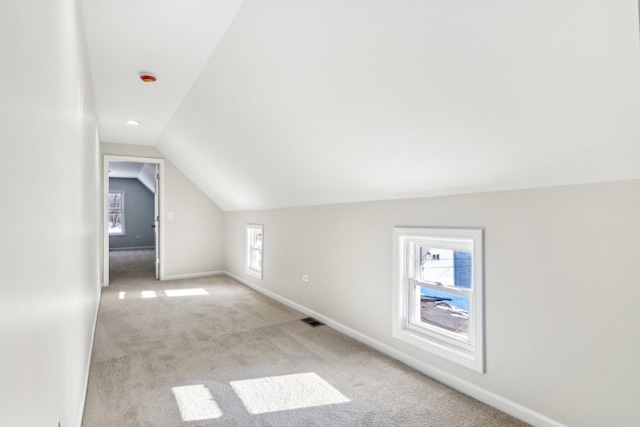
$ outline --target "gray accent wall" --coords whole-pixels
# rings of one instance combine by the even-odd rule
[[[109,185],[110,191],[124,191],[125,235],[117,235],[109,237],[109,247],[112,249],[118,249],[144,247],[155,247],[155,239],[154,230],[151,226],[154,221],[154,194],[136,178],[109,178]]]

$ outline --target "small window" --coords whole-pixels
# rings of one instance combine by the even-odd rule
[[[109,192],[108,202],[109,204],[109,211],[108,215],[109,219],[108,225],[109,229],[109,235],[125,235],[124,203],[124,191],[118,192]]]
[[[395,228],[394,241],[397,260],[397,276],[394,286],[394,303],[393,336],[401,340],[477,371],[484,372],[483,349],[483,321],[484,317],[483,292],[482,230],[469,229]]]
[[[246,226],[247,234],[247,255],[246,272],[258,278],[262,279],[263,246],[263,225],[255,225],[249,224]]]

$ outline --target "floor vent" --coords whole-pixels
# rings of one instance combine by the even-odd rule
[[[301,321],[313,327],[324,325],[325,324],[311,317],[306,317],[308,318],[301,319]]]

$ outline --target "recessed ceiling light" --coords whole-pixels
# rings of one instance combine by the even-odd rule
[[[140,122],[135,120],[131,120],[127,121],[127,124],[134,126],[136,126],[140,124]]]

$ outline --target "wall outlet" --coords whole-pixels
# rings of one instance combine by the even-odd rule
[[[182,259],[186,259],[188,257],[187,254],[179,254],[179,258]]]
[[[309,282],[309,276],[307,275],[303,275],[302,278],[303,281],[305,282]]]

